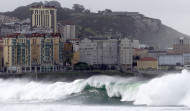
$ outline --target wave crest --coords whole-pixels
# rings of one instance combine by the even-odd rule
[[[75,94],[79,94],[83,92],[88,91],[94,88],[100,90],[104,90],[109,97],[120,97],[122,101],[133,101],[135,105],[181,105],[190,106],[190,74],[187,70],[183,70],[182,73],[178,74],[168,75],[148,81],[144,82],[139,82],[139,78],[123,78],[119,77],[101,76],[94,76],[88,79],[84,80],[85,79],[76,80],[73,82],[65,82],[47,83],[43,83],[16,79],[14,80],[0,80],[0,99],[3,100],[11,99],[22,100],[58,100],[67,98]]]

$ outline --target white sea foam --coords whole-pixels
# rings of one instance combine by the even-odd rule
[[[190,88],[190,72],[186,70],[183,70],[182,73],[173,75],[169,75],[159,78],[154,79],[147,83],[140,86],[139,89],[139,90],[135,98],[135,104],[139,104],[154,105],[185,105],[190,106],[189,101],[190,103],[190,92],[189,94]]]
[[[96,88],[105,88],[106,92],[109,97],[121,97],[121,101],[134,101],[134,104],[139,105],[154,105],[158,106],[163,105],[181,105],[190,106],[190,74],[187,70],[183,70],[181,74],[174,74],[168,75],[145,82],[139,82],[134,78],[123,78],[119,77],[101,76],[95,76],[85,80],[76,80],[73,82],[66,82],[46,83],[38,82],[21,80],[17,79],[13,80],[0,80],[0,101],[9,100],[55,100],[64,99],[73,94],[80,93],[86,90],[85,88],[88,86]]]

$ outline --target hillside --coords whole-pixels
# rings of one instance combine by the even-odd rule
[[[104,16],[100,13],[102,12],[96,13],[92,13],[88,10],[82,7],[82,10],[74,10],[67,8],[62,8],[60,4],[57,2],[54,1],[50,2],[46,2],[46,4],[56,6],[57,9],[58,21],[72,21],[76,23],[77,29],[77,36],[79,37],[90,36],[99,35],[103,36],[110,35],[131,36],[133,38],[138,39],[141,41],[154,41],[156,45],[162,48],[172,47],[173,39],[174,39],[181,36],[186,37],[188,36],[186,35],[185,35],[167,26],[162,24],[161,20],[146,17],[141,14],[137,16]],[[44,3],[40,2],[36,2],[29,5],[16,8],[13,12],[8,12],[2,13],[8,16],[12,16],[16,17],[20,19],[24,19],[29,18],[30,14],[29,8],[32,6],[37,5],[41,5]]]

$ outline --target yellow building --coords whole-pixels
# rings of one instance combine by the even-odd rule
[[[143,58],[137,61],[137,69],[141,69],[139,70],[144,69],[150,69],[148,68],[154,69],[158,69],[158,60],[154,58],[146,57],[144,58]]]
[[[0,70],[2,70],[3,66],[3,48],[0,48]]]
[[[64,44],[63,39],[60,34],[47,34],[33,33],[29,35],[19,34],[15,34],[9,35],[3,39],[4,43],[4,48],[3,46],[4,54],[4,66],[5,66],[7,70],[5,71],[10,72],[16,72],[20,73],[24,71],[25,72],[49,72],[58,71],[63,63],[63,52]]]
[[[17,33],[19,34],[13,34],[6,37],[5,37],[3,41],[4,41],[3,53],[4,55],[4,65],[7,69],[8,72],[9,70],[12,74],[13,70],[15,72],[19,71],[16,69],[22,70],[20,69],[27,71],[25,70],[30,70],[30,63],[31,65],[30,56],[30,38],[28,38],[24,35]]]
[[[58,31],[56,31],[57,25],[57,9],[55,7],[51,6],[32,6],[34,7],[30,8],[31,14],[31,27],[43,27],[52,28],[54,32],[54,33]]]
[[[32,65],[40,65],[41,63],[41,52],[40,54],[41,50],[41,39],[42,35],[40,34],[33,34],[32,33],[30,42],[31,46],[31,61]]]
[[[77,63],[79,62],[79,57],[80,59],[79,55],[80,55],[79,51],[77,52],[73,52],[73,56],[72,63],[73,66]]]
[[[3,61],[3,41],[4,40],[0,39],[0,70],[3,70],[3,64],[4,66]]]

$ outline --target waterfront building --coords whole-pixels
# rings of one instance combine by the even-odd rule
[[[171,66],[169,65],[173,66],[178,65],[183,65],[184,63],[183,55],[171,54],[166,54],[162,55],[159,55],[159,60],[158,58],[159,62],[159,65],[162,66],[166,65]]]
[[[72,64],[73,66],[77,63],[78,63],[80,59],[80,54],[78,50],[77,52],[73,52]]]
[[[173,49],[174,54],[181,54],[186,53],[190,53],[190,39],[188,38],[187,38],[182,37],[178,38],[174,40]]]
[[[4,65],[7,69],[8,72],[9,70],[11,74],[13,72],[11,71],[18,72],[16,71],[21,72],[19,71],[24,70],[26,73],[29,68],[30,71],[30,63],[31,65],[30,56],[30,39],[25,36],[26,35],[18,34],[13,34],[11,35],[10,35],[5,38],[4,39],[4,46],[3,51],[4,49]]]
[[[132,64],[132,42],[130,39],[126,38],[120,39],[111,37],[109,38],[100,38],[96,37],[98,38],[85,38],[80,41],[79,46],[80,58],[80,62],[85,62],[91,65],[93,65],[97,67],[99,67],[103,64],[108,66],[109,67],[113,66],[122,68],[126,70],[126,69],[131,68]]]
[[[18,34],[13,34],[8,36],[4,38],[4,65],[6,68],[8,73],[9,72],[15,72],[19,73],[24,72],[52,72],[60,70],[60,68],[63,64],[63,38],[59,35],[61,34],[45,34],[33,33],[28,35],[22,34],[16,33]]]
[[[91,65],[97,66],[97,67],[102,65],[103,64],[110,66],[113,66],[118,65],[118,50],[118,40],[114,38],[90,38],[92,39],[84,38],[86,39],[82,39],[79,44],[80,60],[80,62],[85,62]]]
[[[137,67],[136,68],[140,70],[149,69],[158,69],[158,60],[154,58],[148,57],[144,57],[146,58],[143,58],[137,61]]]
[[[119,45],[119,54],[118,52],[119,56],[118,54],[119,58],[119,64],[120,68],[125,70],[126,69],[132,69],[133,55],[133,42],[132,40],[127,38],[124,38],[120,40]]]
[[[52,28],[54,33],[58,32],[56,31],[57,27],[57,9],[55,7],[51,6],[34,6],[30,8],[31,14],[31,27],[33,31],[33,28],[38,27]]]
[[[184,65],[190,65],[190,53],[184,53],[183,56],[184,61]]]
[[[69,39],[69,42],[72,43],[73,47],[73,52],[72,65],[74,65],[79,62],[79,58],[80,60],[79,55],[80,57],[79,48],[79,44],[80,40],[78,39]]]
[[[0,70],[3,71],[4,62],[3,59],[3,46],[4,48],[3,44],[3,41],[4,40],[0,39]]]

